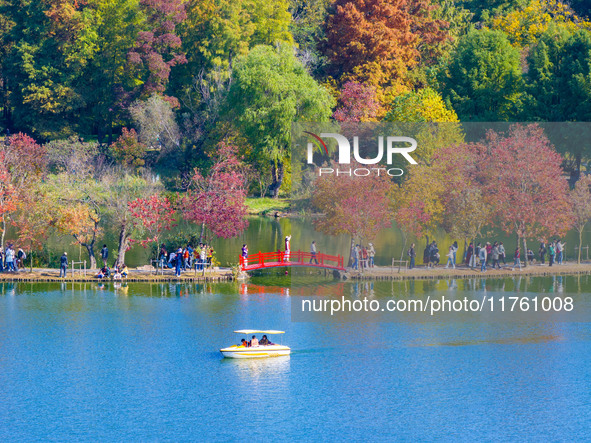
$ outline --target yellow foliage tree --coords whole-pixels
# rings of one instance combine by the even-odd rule
[[[428,164],[433,154],[439,147],[462,143],[464,138],[457,114],[446,105],[440,94],[429,87],[421,90],[404,93],[394,98],[389,105],[390,109],[383,121],[395,122],[401,132],[414,137],[420,146],[415,155]]]
[[[508,37],[512,45],[519,47],[527,46],[533,43],[547,30],[551,23],[564,27],[570,32],[573,33],[580,29],[591,30],[591,22],[580,17],[575,13],[569,5],[556,0],[543,1],[539,0],[533,0],[522,9],[516,10],[505,15],[501,15],[492,19],[491,28],[503,31]]]

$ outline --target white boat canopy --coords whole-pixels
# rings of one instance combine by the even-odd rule
[[[285,331],[273,330],[260,330],[245,329],[241,330],[237,330],[233,332],[243,334],[281,334],[285,333]]]

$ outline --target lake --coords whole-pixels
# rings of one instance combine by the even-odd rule
[[[238,238],[230,239],[212,239],[211,241],[216,251],[216,256],[222,267],[237,263],[243,243],[248,244],[250,255],[259,251],[268,252],[284,249],[284,239],[286,235],[292,235],[292,250],[309,251],[311,241],[316,240],[318,251],[332,255],[341,254],[348,259],[350,239],[346,234],[334,237],[321,234],[314,229],[313,221],[309,218],[293,218],[249,217],[249,227]],[[395,227],[381,230],[374,241],[376,249],[376,264],[383,266],[390,266],[393,258],[399,259],[404,244],[400,231]],[[59,257],[66,250],[71,260],[87,260],[87,254],[84,248],[72,244],[72,238],[68,236],[53,236],[47,241],[46,249],[55,267],[58,267]],[[142,266],[149,263],[151,251],[135,243],[127,253],[126,262],[130,267]],[[102,237],[97,240],[96,255],[98,259],[103,242],[107,244],[114,260],[117,247],[118,232],[107,229]],[[198,237],[199,227],[180,221],[179,226],[165,234],[173,238],[184,237],[189,238],[191,233]],[[444,257],[450,244],[456,239],[460,247],[460,254],[464,253],[463,240],[452,238],[441,231],[435,236]],[[495,232],[486,239],[504,241],[508,257],[512,257],[516,242],[515,236],[508,236],[500,232]],[[566,237],[566,259],[575,259],[575,248],[578,244],[578,233],[572,231]],[[417,241],[417,263],[422,263],[422,252],[425,245],[424,239],[409,239],[405,249],[410,246],[410,241]],[[583,246],[591,244],[591,232],[584,232]],[[529,247],[537,254],[539,243],[530,239]],[[583,250],[583,259],[587,258],[587,250]],[[11,239],[10,231],[7,240]],[[184,243],[176,245],[184,246]]]
[[[0,283],[0,440],[5,441],[60,440],[94,441],[297,440],[517,440],[587,440],[591,429],[591,326],[589,322],[485,322],[459,318],[452,322],[291,322],[291,300],[300,289],[356,297],[369,294],[377,299],[445,294],[478,297],[483,290],[507,293],[556,293],[573,295],[578,302],[589,304],[591,277],[547,277],[477,280],[413,282],[343,282],[319,279],[300,281],[272,273],[243,284],[132,284],[126,285]],[[288,331],[282,341],[293,349],[292,357],[245,361],[223,359],[217,349],[238,342],[240,337],[230,331],[241,328],[268,328]]]

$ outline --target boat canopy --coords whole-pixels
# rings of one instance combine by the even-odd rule
[[[285,333],[285,331],[273,330],[260,330],[245,329],[241,330],[237,330],[233,332],[243,334],[281,334]]]

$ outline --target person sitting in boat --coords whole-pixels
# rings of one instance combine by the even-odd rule
[[[247,341],[243,338],[242,337],[241,344],[238,346],[249,347],[249,342]]]
[[[261,340],[260,340],[259,344],[263,346],[273,345],[273,343],[269,341],[266,335],[263,335]]]
[[[255,335],[253,335],[251,340],[250,342],[250,346],[253,347],[257,347],[259,346],[259,342]]]

